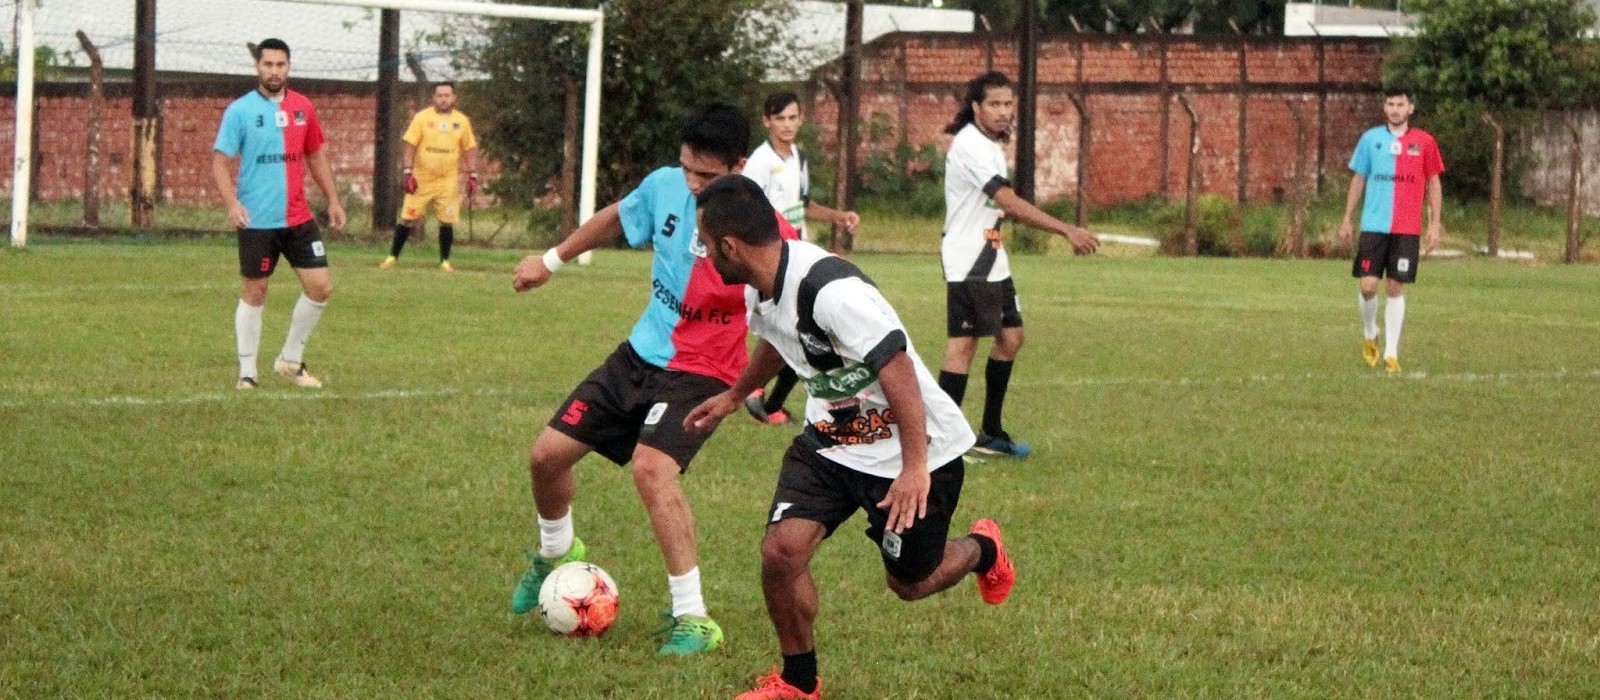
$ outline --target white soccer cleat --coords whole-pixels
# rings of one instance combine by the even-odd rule
[[[323,384],[319,379],[309,373],[304,362],[292,363],[279,358],[273,363],[276,373],[292,381],[296,386],[304,388],[322,388]]]

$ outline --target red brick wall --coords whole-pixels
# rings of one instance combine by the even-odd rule
[[[1087,195],[1092,205],[1112,204],[1160,196],[1181,198],[1186,178],[1190,125],[1176,94],[1187,93],[1200,121],[1199,187],[1235,199],[1243,162],[1246,200],[1267,202],[1288,192],[1294,173],[1341,171],[1360,132],[1381,120],[1381,98],[1376,94],[1388,41],[1368,39],[1281,39],[1054,35],[1041,40],[1038,70],[1040,80],[1035,183],[1039,200],[1069,197],[1076,191],[1078,159],[1088,157]],[[863,49],[860,119],[892,123],[894,132],[865,144],[861,156],[893,147],[902,132],[912,145],[948,145],[942,130],[959,109],[965,81],[991,66],[1016,78],[1017,58],[1014,43],[1002,36],[991,46],[983,35],[906,33],[886,35]],[[811,85],[809,119],[819,127],[825,149],[833,149],[838,106],[820,82]],[[1082,94],[1092,124],[1088,156],[1079,152],[1079,114],[1068,95]],[[1304,151],[1296,147],[1296,122],[1288,103],[1297,104],[1307,127]],[[1246,148],[1239,149],[1242,101]],[[1168,126],[1163,144],[1163,115]]]

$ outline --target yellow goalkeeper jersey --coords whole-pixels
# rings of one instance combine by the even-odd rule
[[[447,114],[441,114],[430,106],[415,115],[403,137],[404,141],[416,147],[417,151],[414,167],[414,174],[419,180],[431,178],[456,178],[459,157],[463,152],[478,147],[469,118],[459,110],[453,109]]]

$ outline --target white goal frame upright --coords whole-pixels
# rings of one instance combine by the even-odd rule
[[[502,4],[461,0],[287,0],[305,4],[339,5],[359,7],[582,23],[590,24],[586,71],[582,136],[579,211],[580,224],[591,218],[595,210],[595,184],[597,175],[601,73],[604,13],[600,10]],[[26,243],[30,165],[29,138],[33,113],[33,16],[37,0],[17,0],[17,18],[19,55],[17,109],[12,207],[11,242],[14,247],[23,247]],[[588,263],[590,254],[584,253],[579,262]]]

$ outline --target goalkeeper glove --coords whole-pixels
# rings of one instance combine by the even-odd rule
[[[479,178],[477,172],[470,172],[467,183],[467,193],[469,197],[474,195],[479,188]]]
[[[411,169],[404,169],[404,179],[403,186],[405,194],[414,194],[418,188],[418,183]]]

